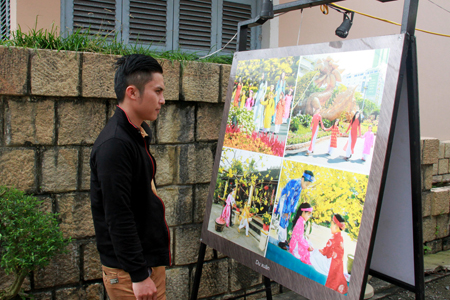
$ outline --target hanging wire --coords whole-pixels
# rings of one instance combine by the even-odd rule
[[[428,0],[428,1],[437,6],[443,10],[450,13],[450,11],[436,3],[431,0]]]
[[[357,14],[362,15],[367,17],[385,22],[396,25],[401,26],[401,24],[396,22],[385,19],[378,17],[374,16],[364,13],[354,10],[350,9],[337,5],[333,3],[330,7],[341,12],[339,9],[339,8],[346,11],[353,12]],[[450,37],[450,35],[446,34],[438,33],[426,30],[416,28],[417,31],[419,31],[430,34],[439,36]]]
[[[236,31],[236,33],[222,48],[217,50],[214,52],[199,58],[198,58],[199,60],[202,59],[206,58],[215,54],[221,51],[227,47],[236,37],[238,33]]]
[[[303,14],[303,9],[302,7],[301,12],[300,24],[299,28],[297,41],[297,45],[299,45],[299,41],[302,24]]]

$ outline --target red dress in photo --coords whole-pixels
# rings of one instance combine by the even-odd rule
[[[334,290],[342,294],[346,294],[348,290],[347,282],[343,272],[344,272],[343,263],[344,249],[343,242],[344,242],[340,231],[334,234],[327,243],[327,244],[323,249],[318,251],[325,256],[332,259],[331,262],[330,268],[325,286]]]

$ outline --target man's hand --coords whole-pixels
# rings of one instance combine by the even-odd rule
[[[144,280],[145,281],[138,282],[134,282],[133,281],[132,286],[134,293],[134,294],[137,300],[157,300],[157,290],[153,280],[149,277]]]

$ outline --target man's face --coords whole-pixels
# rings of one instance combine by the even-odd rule
[[[301,178],[301,183],[302,189],[305,189],[309,187],[311,183],[312,182],[306,181],[305,182],[304,178]]]
[[[162,105],[165,104],[165,100],[163,94],[165,88],[164,84],[163,75],[160,73],[152,73],[152,80],[146,83],[144,90],[137,98],[135,109],[136,109],[136,114],[143,120],[155,121],[160,111]]]

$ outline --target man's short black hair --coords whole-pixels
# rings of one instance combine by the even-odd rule
[[[126,55],[118,59],[115,64],[116,70],[114,84],[115,93],[119,103],[120,103],[124,100],[126,88],[130,85],[135,85],[142,94],[145,84],[152,80],[152,73],[164,73],[161,66],[156,59],[148,55],[138,54],[132,54],[130,55]]]

